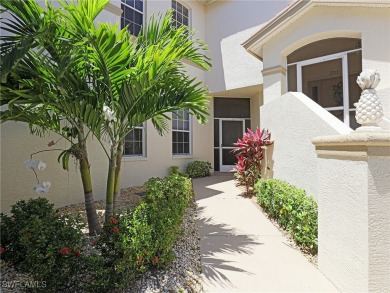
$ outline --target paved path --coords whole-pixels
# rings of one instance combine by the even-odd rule
[[[194,180],[194,185],[199,211],[199,220],[201,239],[201,247],[204,285],[207,292],[338,292],[332,284],[298,251],[288,246],[288,242],[285,238],[250,200],[240,196],[240,191],[235,187],[232,175],[218,175]]]

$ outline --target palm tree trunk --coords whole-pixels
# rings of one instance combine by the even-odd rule
[[[111,146],[111,152],[110,156],[108,174],[107,179],[106,200],[106,205],[105,218],[107,222],[111,216],[112,218],[113,214],[114,195],[115,185],[116,165],[117,155],[115,146]]]
[[[84,192],[85,203],[87,219],[89,230],[89,235],[96,235],[100,234],[102,229],[100,225],[94,201],[94,197],[92,187],[92,182],[89,163],[88,160],[86,144],[84,138],[84,134],[82,130],[78,137],[78,141],[80,149],[83,155],[79,160],[80,166],[80,171]]]
[[[120,191],[120,183],[121,169],[121,165],[123,154],[123,144],[122,142],[118,145],[117,152],[116,168],[115,173],[115,181],[114,192],[113,207],[114,211],[118,209],[118,204],[117,202]]]

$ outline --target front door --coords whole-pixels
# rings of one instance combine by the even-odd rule
[[[237,119],[231,118],[233,119],[219,119],[219,135],[220,135],[219,139],[220,145],[219,149],[220,167],[220,172],[229,172],[235,168],[236,159],[235,154],[231,152],[235,147],[232,145],[239,139],[237,138],[242,138],[245,131],[245,119]]]

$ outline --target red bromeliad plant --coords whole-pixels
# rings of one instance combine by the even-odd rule
[[[232,151],[236,154],[237,161],[236,166],[237,170],[235,174],[238,181],[239,185],[245,185],[247,194],[251,190],[249,189],[253,187],[257,180],[261,178],[261,161],[264,157],[264,150],[267,145],[273,144],[273,141],[270,140],[271,134],[266,128],[261,131],[257,128],[255,132],[250,129],[244,135],[242,139],[238,139],[238,141],[234,144],[237,148]]]

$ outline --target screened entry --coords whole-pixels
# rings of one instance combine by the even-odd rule
[[[246,129],[250,127],[250,98],[214,98],[214,171],[228,172],[235,167],[236,159],[235,155],[231,152],[234,148],[233,144],[240,138],[242,137]]]
[[[360,39],[348,38],[333,38],[312,43],[301,48],[292,53],[287,57],[288,65],[287,69],[288,87],[288,91],[302,92],[349,126],[355,130],[358,126],[355,117],[355,109],[354,104],[359,100],[360,94],[360,89],[356,82],[358,76],[362,70],[362,66],[361,43]]]

